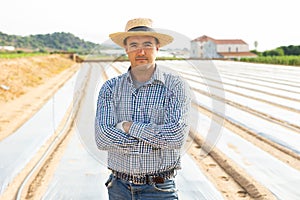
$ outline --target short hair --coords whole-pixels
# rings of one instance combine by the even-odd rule
[[[126,45],[127,45],[127,39],[128,37],[124,39],[123,44]],[[159,45],[159,40],[155,37],[153,37],[155,40],[157,45],[158,43]],[[152,37],[151,35],[150,37]]]

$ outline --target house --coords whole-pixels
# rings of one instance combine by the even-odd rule
[[[15,49],[15,47],[13,46],[0,46],[0,52],[1,50],[8,51],[14,51]]]
[[[240,39],[215,39],[204,35],[202,36],[197,38],[191,41],[191,49],[190,56],[191,58],[210,59],[231,59],[235,58],[239,59],[242,57],[256,57],[257,55],[249,51],[249,47],[247,43]]]

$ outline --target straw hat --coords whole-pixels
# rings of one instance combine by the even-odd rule
[[[172,42],[173,41],[173,37],[169,35],[161,33],[156,32],[152,27],[152,20],[147,18],[136,18],[138,19],[133,19],[128,21],[125,28],[125,32],[119,32],[110,34],[109,36],[112,40],[114,42],[119,45],[119,46],[124,47],[124,41],[127,37],[134,36],[152,36],[158,39],[159,43],[160,43],[160,47],[164,46]]]

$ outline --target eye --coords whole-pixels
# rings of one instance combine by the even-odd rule
[[[137,48],[137,44],[134,43],[129,45],[131,46],[129,47],[133,48]]]
[[[150,42],[146,42],[148,43],[144,43],[144,47],[152,47],[154,45]]]

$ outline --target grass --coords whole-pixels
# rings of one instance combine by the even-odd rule
[[[260,63],[272,64],[285,65],[296,66],[300,66],[300,56],[258,56],[260,57],[252,58],[243,58],[239,61],[249,62]]]
[[[28,52],[24,53],[26,52],[0,52],[0,58],[9,59],[19,58],[28,57],[44,55],[49,55],[46,53],[32,52],[28,53],[30,52],[26,53]]]

